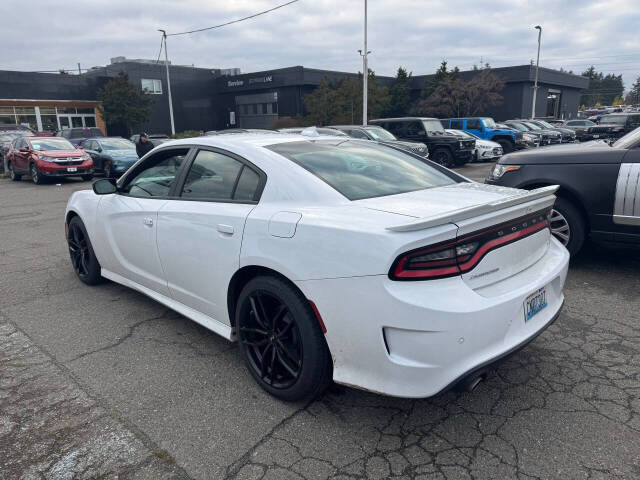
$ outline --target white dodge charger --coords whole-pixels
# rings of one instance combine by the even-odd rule
[[[117,181],[105,178],[94,183],[92,191],[74,192],[67,205],[65,223],[72,265],[81,281],[93,285],[106,278],[139,291],[239,345],[249,371],[265,390],[284,400],[309,398],[320,393],[331,381],[393,396],[427,397],[456,385],[473,387],[493,363],[527,344],[556,319],[564,301],[563,290],[569,256],[565,248],[549,234],[548,214],[554,202],[555,186],[528,191],[478,184],[410,153],[372,142],[323,136],[309,138],[276,133],[259,135],[241,134],[194,138],[164,143],[139,160]]]

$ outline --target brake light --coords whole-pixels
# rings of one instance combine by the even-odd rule
[[[413,250],[400,255],[394,262],[388,276],[393,280],[421,280],[443,278],[454,276],[469,272],[479,264],[483,257],[491,251],[503,246],[531,235],[549,227],[548,218],[549,210],[545,210],[465,235],[455,240]]]

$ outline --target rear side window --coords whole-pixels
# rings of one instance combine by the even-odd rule
[[[463,128],[463,121],[461,120],[453,120],[450,122],[450,126],[449,128],[458,130],[462,130]]]
[[[467,120],[467,129],[480,130],[482,130],[482,125],[480,121],[475,119],[470,119],[472,120]]]
[[[400,122],[387,122],[387,123],[380,125],[384,128],[389,131],[396,136],[403,136],[403,128],[404,124]]]
[[[342,141],[294,142],[277,144],[265,147],[291,160],[321,179],[350,200],[356,200],[398,194],[456,183],[451,178],[411,155],[373,143]]]

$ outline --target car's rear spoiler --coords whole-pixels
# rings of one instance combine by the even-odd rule
[[[525,203],[552,195],[557,191],[560,185],[552,185],[528,191],[523,191],[523,193],[507,197],[494,202],[463,208],[435,216],[423,218],[409,223],[388,227],[387,230],[398,232],[404,232],[415,231],[455,222],[479,216],[488,213],[500,210],[516,205]]]

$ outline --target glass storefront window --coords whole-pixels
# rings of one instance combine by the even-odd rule
[[[55,132],[58,128],[56,115],[43,115],[41,112],[41,119],[42,127],[43,131]],[[41,110],[42,113],[42,107]]]
[[[82,107],[84,108],[77,108],[77,113],[80,114],[93,114],[95,113],[93,108],[89,108],[91,107],[86,108]]]
[[[39,107],[40,113],[42,115],[55,115],[56,113],[56,108],[54,107]]]
[[[9,106],[0,106],[0,115],[9,115],[13,116],[14,114],[14,112],[13,107]]]
[[[76,114],[76,108],[74,107],[57,107],[57,113],[60,114]]]
[[[18,124],[23,125],[27,125],[32,129],[37,131],[37,122],[35,114],[33,115],[22,115],[18,114],[17,116]]]
[[[72,127],[76,128],[79,127],[83,127],[82,121],[82,117],[74,116],[71,117],[72,123]]]
[[[95,117],[89,116],[85,116],[84,118],[86,127],[96,127],[96,121]]]
[[[0,113],[0,125],[8,125],[15,124],[15,117],[12,113],[12,115],[5,115]]]
[[[35,115],[35,107],[15,107],[15,111],[17,115]]]

